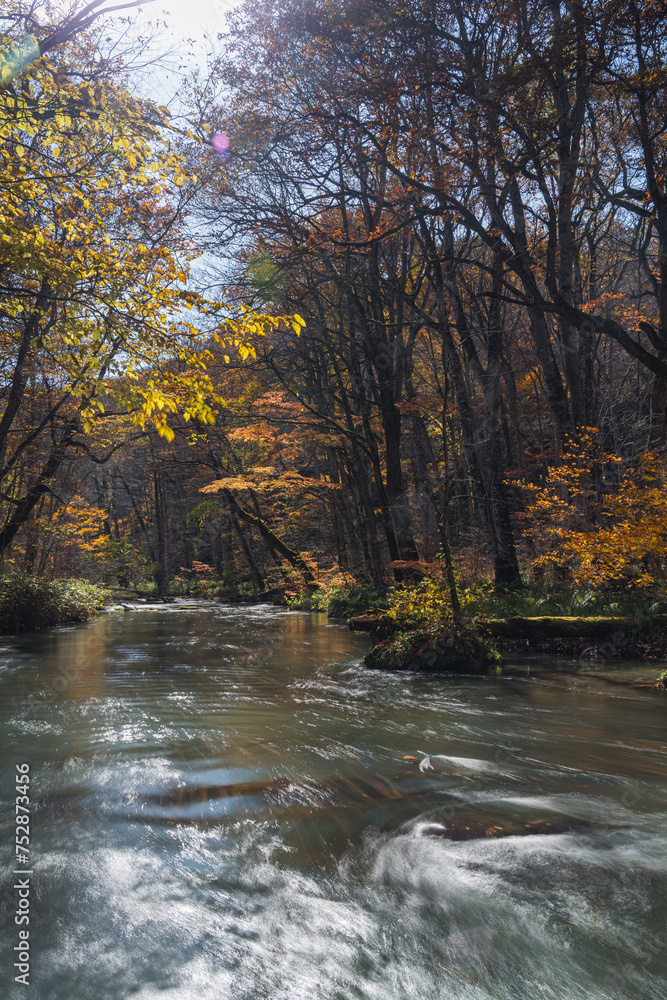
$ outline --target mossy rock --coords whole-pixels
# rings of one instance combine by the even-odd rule
[[[355,616],[348,619],[348,625],[351,631],[364,632],[370,634],[373,642],[377,643],[394,635],[399,631],[397,624],[390,616],[378,609],[370,609],[365,611],[363,615]]]
[[[449,624],[426,629],[403,632],[374,646],[365,658],[366,665],[372,669],[403,670],[426,672],[483,673],[500,662],[500,654],[490,641],[471,624]]]

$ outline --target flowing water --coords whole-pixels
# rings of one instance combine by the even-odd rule
[[[360,662],[369,640],[319,616],[264,607],[202,606],[196,609],[166,607],[106,616],[84,626],[4,639],[0,677],[3,804],[0,850],[4,880],[0,917],[0,996],[57,1000],[509,1000],[665,1000],[667,996],[667,763],[665,695],[586,680],[578,673],[552,681],[530,677],[437,677],[371,672]],[[17,936],[13,813],[16,764],[30,764],[30,988],[13,982]]]

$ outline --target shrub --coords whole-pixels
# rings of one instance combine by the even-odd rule
[[[58,580],[50,581],[17,573],[0,580],[0,631],[5,632],[30,630],[38,628],[85,621],[102,609],[109,599],[109,593],[97,586],[81,580]]]
[[[327,611],[329,617],[347,617],[364,612],[369,609],[386,608],[386,595],[371,586],[359,585],[353,585],[348,587],[335,587],[325,593],[325,600],[321,609]]]
[[[500,654],[490,641],[472,623],[448,624],[401,633],[376,645],[364,658],[369,667],[381,669],[432,672],[477,673],[486,671],[500,662]]]
[[[412,629],[452,618],[449,592],[444,580],[437,578],[427,578],[416,584],[399,584],[390,588],[388,617],[395,621],[400,629]]]

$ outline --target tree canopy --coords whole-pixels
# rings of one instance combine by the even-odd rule
[[[135,96],[122,60],[106,59],[92,26],[46,54],[1,91],[3,139],[0,193],[3,221],[0,280],[3,389],[3,544],[12,559],[57,571],[60,559],[82,559],[94,574],[114,566],[189,585],[195,563],[232,588],[302,587],[316,580],[386,582],[438,573],[491,576],[498,586],[517,585],[529,574],[600,586],[660,586],[662,529],[658,514],[640,546],[625,507],[656,511],[667,430],[667,227],[664,12],[660,3],[441,2],[437,0],[247,1],[233,12],[208,77],[195,75],[182,95],[189,123],[176,125],[166,109]],[[40,542],[36,526],[77,499],[98,517],[106,542],[96,557]],[[592,499],[579,510],[570,467],[588,476]],[[613,573],[608,555],[616,545],[624,551]]]

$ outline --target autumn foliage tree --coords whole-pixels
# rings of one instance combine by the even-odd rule
[[[122,444],[151,428],[170,439],[169,414],[206,424],[214,420],[213,409],[220,401],[206,370],[210,337],[225,350],[253,351],[251,340],[278,321],[250,314],[235,320],[220,300],[208,301],[187,285],[189,264],[196,252],[185,230],[184,194],[197,179],[187,172],[166,109],[131,95],[122,57],[104,58],[97,33],[82,32],[28,68],[10,85],[0,91],[0,219],[0,360],[3,406],[0,421],[0,475],[4,522],[0,530],[0,553],[4,551],[47,494],[65,456],[75,450],[103,463]]]
[[[579,585],[661,584],[661,459],[666,443],[664,10],[659,3],[567,2],[380,0],[247,0],[235,10],[208,79],[196,75],[188,86],[190,126],[176,126],[164,109],[132,97],[123,65],[103,60],[94,34],[79,34],[2,91],[3,158],[0,190],[5,228],[0,253],[3,414],[0,418],[5,548],[22,526],[69,511],[54,538],[64,538],[84,511],[104,511],[109,552],[131,548],[162,591],[174,575],[190,586],[195,565],[258,590],[296,576],[309,585],[320,569],[384,586],[388,578],[449,577],[491,576],[499,587],[516,587],[527,574],[561,576]],[[216,131],[227,136],[222,156],[209,139]]]
[[[454,3],[266,3],[250,0],[234,16],[220,72],[230,91],[218,114],[235,138],[230,167],[205,193],[207,219],[232,241],[244,227],[257,233],[252,249],[280,273],[279,294],[303,311],[309,333],[293,357],[273,349],[266,363],[277,379],[308,402],[310,419],[342,428],[355,485],[366,479],[372,506],[386,511],[387,544],[394,564],[405,563],[417,495],[428,496],[446,547],[447,497],[460,474],[499,585],[520,581],[515,501],[506,489],[507,471],[518,461],[528,472],[536,452],[544,454],[539,475],[586,426],[597,425],[622,458],[621,401],[610,397],[602,372],[628,372],[628,357],[640,362],[635,392],[648,403],[651,441],[659,440],[661,388],[665,374],[657,323],[661,307],[660,192],[652,173],[662,153],[660,11],[651,4],[621,9],[617,4],[484,3],[473,8]],[[420,382],[444,415],[412,405]],[[537,422],[524,419],[535,398]]]
[[[666,568],[664,555],[667,538],[667,508],[665,504],[665,456],[649,451],[628,468],[622,469],[622,461],[602,450],[595,429],[589,429],[575,440],[568,443],[559,465],[549,468],[544,484],[516,483],[523,495],[523,519],[533,558],[533,569],[541,576],[551,574],[580,588],[630,589],[647,592],[664,578]]]

